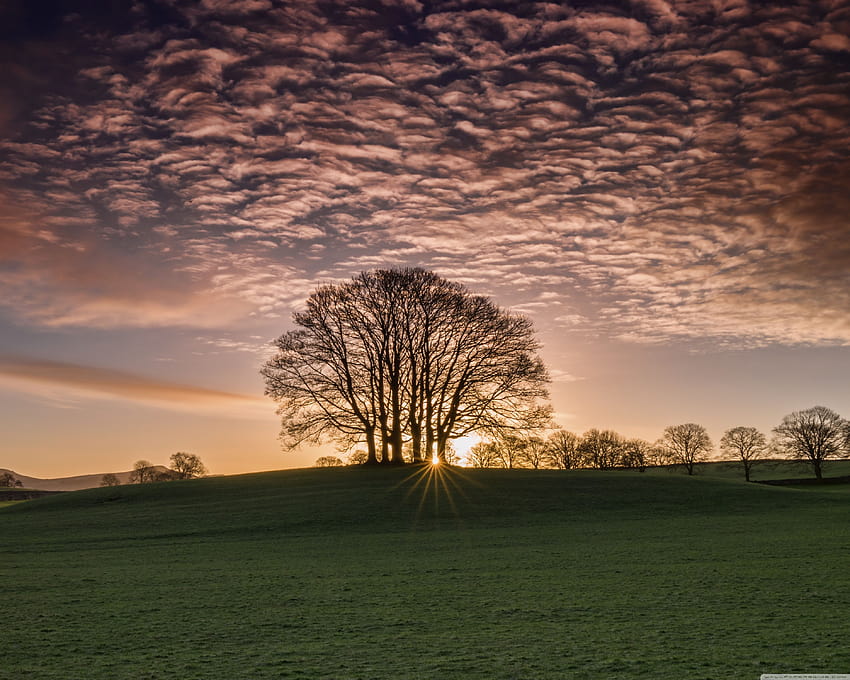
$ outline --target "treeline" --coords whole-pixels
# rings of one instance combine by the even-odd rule
[[[644,472],[649,466],[678,465],[692,475],[697,464],[711,460],[716,449],[705,428],[695,422],[667,427],[656,442],[627,438],[613,431],[592,429],[580,436],[565,430],[556,430],[544,438],[537,436],[509,436],[482,442],[471,448],[467,462],[474,467],[586,469],[636,469]],[[828,459],[850,456],[850,423],[829,408],[817,406],[788,414],[772,431],[771,439],[754,427],[738,426],[725,431],[719,443],[719,455],[714,460],[740,461],[745,478],[749,481],[753,466],[767,458],[786,458],[809,463],[816,478],[822,478],[824,464]]]
[[[803,461],[811,465],[815,478],[822,479],[824,462],[832,458],[850,457],[850,423],[829,408],[816,406],[789,414],[774,428],[770,439],[756,428],[747,426],[732,427],[723,433],[717,449],[704,427],[693,422],[667,427],[656,442],[624,437],[615,431],[592,429],[581,435],[562,429],[557,429],[546,434],[506,434],[480,442],[471,448],[464,460],[460,460],[451,447],[447,446],[445,462],[459,463],[478,468],[583,469],[611,470],[628,469],[643,471],[654,466],[681,466],[690,476],[694,474],[698,464],[712,460],[738,461],[748,482],[753,468],[762,460],[781,458]],[[345,461],[335,456],[323,456],[316,461],[317,467],[362,464],[367,462],[367,453],[357,449]]]
[[[128,479],[131,484],[138,484],[189,479],[201,477],[207,474],[207,470],[199,456],[184,452],[178,452],[170,456],[171,467],[158,466],[145,459],[136,461]],[[112,473],[107,473],[101,478],[100,487],[116,486],[122,483],[118,476]]]

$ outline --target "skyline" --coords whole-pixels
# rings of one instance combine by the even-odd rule
[[[134,2],[125,15],[95,3],[14,4],[1,11],[0,156],[0,400],[4,415],[0,467],[42,477],[129,469],[139,457],[161,464],[175,451],[198,453],[213,474],[310,465],[321,452],[281,452],[276,438],[278,423],[258,372],[275,338],[292,327],[290,315],[319,282],[342,280],[370,267],[424,266],[533,319],[552,378],[552,400],[559,426],[580,433],[595,426],[654,441],[665,426],[690,421],[706,424],[716,444],[725,428],[754,424],[767,434],[789,412],[820,404],[850,416],[850,195],[850,2],[792,2],[766,8],[739,1],[525,3],[521,2],[298,2],[207,0],[187,8],[172,2]]]

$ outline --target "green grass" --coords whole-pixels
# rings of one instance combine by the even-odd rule
[[[665,473],[462,470],[419,485],[410,468],[305,470],[91,490],[43,498],[0,510],[0,576],[4,602],[0,678],[519,678],[748,679],[766,672],[838,673],[850,668],[846,616],[850,608],[850,488],[783,488],[744,483],[735,477]]]

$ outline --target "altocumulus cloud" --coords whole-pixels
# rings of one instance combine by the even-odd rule
[[[132,3],[122,16],[61,9],[38,31],[13,12],[8,26],[7,85],[24,94],[2,113],[0,240],[3,304],[20,316],[42,324],[226,326],[243,316],[279,316],[305,295],[316,278],[337,278],[376,264],[424,265],[504,297],[532,314],[544,307],[570,328],[646,343],[705,336],[730,345],[850,342],[848,216],[850,212],[850,4],[837,0],[777,3],[640,0],[615,3],[475,2],[282,2],[207,0],[199,3]]]

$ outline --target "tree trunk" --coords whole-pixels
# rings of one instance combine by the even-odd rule
[[[374,429],[367,430],[366,436],[367,450],[367,459],[366,464],[370,465],[374,465],[378,463],[377,453],[375,441],[375,434]]]

